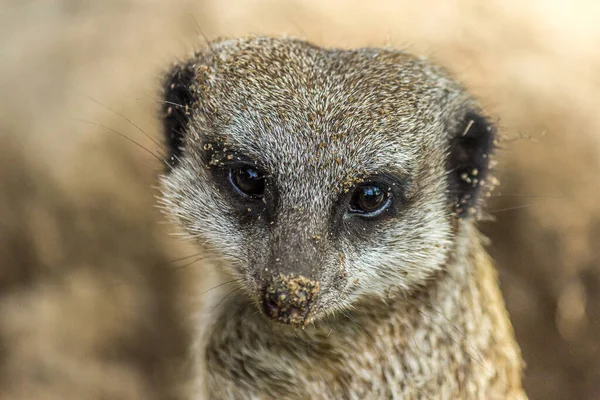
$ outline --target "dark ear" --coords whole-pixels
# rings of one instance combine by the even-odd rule
[[[193,88],[195,85],[196,73],[191,63],[177,65],[172,68],[166,76],[163,85],[164,89],[163,100],[163,126],[168,154],[167,164],[172,168],[176,166],[179,162],[182,153],[184,149],[185,133],[188,127],[192,108],[194,104]]]
[[[496,131],[495,127],[483,116],[475,112],[468,112],[450,140],[449,175],[449,197],[454,211],[458,217],[467,217],[476,213],[479,207],[482,196],[486,190],[488,184],[491,156],[494,149],[494,142]]]

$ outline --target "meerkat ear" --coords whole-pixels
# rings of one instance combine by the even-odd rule
[[[194,87],[196,77],[196,73],[191,63],[176,65],[166,74],[163,85],[164,90],[163,95],[163,126],[167,151],[167,163],[172,168],[178,165],[181,156],[184,149],[185,139],[185,133],[188,128],[190,120],[190,112],[195,101],[192,88]]]
[[[494,149],[494,143],[496,128],[483,116],[475,112],[468,112],[450,139],[449,174],[449,198],[453,210],[457,217],[467,217],[477,213],[481,198],[489,186],[488,182],[491,156]]]

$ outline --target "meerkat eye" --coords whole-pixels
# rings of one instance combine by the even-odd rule
[[[228,176],[231,184],[242,196],[253,199],[259,199],[263,197],[265,189],[265,177],[260,171],[250,166],[242,165],[230,169]]]
[[[361,214],[362,216],[371,217],[377,216],[387,209],[391,202],[391,192],[387,189],[378,184],[371,183],[367,183],[356,188],[352,196],[349,206],[349,212],[354,213]]]

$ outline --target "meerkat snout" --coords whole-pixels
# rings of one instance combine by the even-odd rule
[[[310,321],[309,316],[311,307],[318,297],[319,291],[319,283],[302,276],[289,276],[281,275],[265,287],[263,297],[262,308],[265,314],[274,320],[287,324],[298,326],[304,326]]]

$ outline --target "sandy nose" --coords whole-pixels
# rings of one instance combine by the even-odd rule
[[[265,286],[263,297],[263,312],[272,319],[285,324],[301,326],[305,324],[311,308],[314,304],[319,292],[319,283],[302,276],[287,276],[281,275]]]

